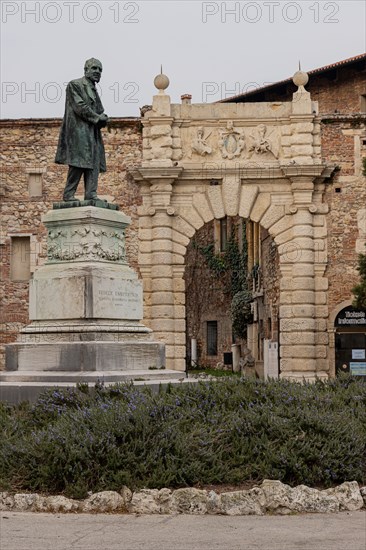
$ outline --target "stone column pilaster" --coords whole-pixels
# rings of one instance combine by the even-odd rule
[[[313,225],[312,214],[305,205],[299,208],[293,205],[291,209],[293,218],[292,237],[290,241],[279,246],[280,264],[282,275],[280,290],[280,341],[281,375],[286,378],[314,378],[316,371],[316,355],[315,344],[316,322],[315,297]]]
[[[282,377],[297,379],[305,378],[310,380],[319,377],[323,378],[328,376],[327,351],[327,339],[325,319],[327,315],[326,294],[327,281],[323,278],[326,264],[326,232],[322,226],[325,222],[323,214],[324,205],[314,203],[314,177],[309,176],[305,167],[293,168],[294,173],[290,174],[292,185],[293,204],[287,206],[287,212],[292,218],[292,225],[290,239],[279,246],[280,265],[282,276],[280,290],[280,342],[281,372]]]
[[[166,368],[173,368],[174,358],[174,299],[173,286],[171,221],[168,213],[161,209],[154,212],[152,218],[152,241],[151,245],[152,249],[151,254],[152,261],[151,274],[151,327],[156,333],[156,337],[166,343]]]
[[[167,174],[163,175],[157,172],[145,174],[149,183],[149,200],[145,202],[145,210],[149,220],[149,228],[146,234],[146,244],[149,248],[144,257],[149,261],[149,269],[148,280],[144,281],[145,301],[147,308],[149,326],[155,331],[156,337],[166,343],[166,367],[184,371],[185,367],[177,366],[180,357],[184,362],[184,353],[177,354],[175,334],[175,325],[177,317],[177,306],[176,301],[177,297],[174,291],[174,250],[172,221],[175,211],[171,204],[171,198],[175,176],[171,177]],[[144,228],[140,226],[140,239],[145,236]],[[145,245],[141,241],[140,246],[140,253]],[[147,222],[143,220],[143,226],[148,226]],[[184,313],[178,317],[184,317]]]

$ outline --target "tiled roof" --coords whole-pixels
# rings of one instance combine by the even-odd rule
[[[245,93],[240,94],[218,101],[219,102],[230,102],[236,99],[244,98],[249,97],[263,91],[285,84],[292,82],[292,77],[287,79],[286,79],[260,87],[249,91]],[[339,67],[358,62],[358,61],[365,60],[366,62],[366,53],[358,55],[320,68],[309,71],[308,72],[309,75],[313,75],[328,71]]]

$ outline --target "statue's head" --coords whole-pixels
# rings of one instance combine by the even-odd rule
[[[101,77],[102,69],[103,71],[102,65],[100,61],[94,58],[93,58],[86,60],[84,67],[84,72],[85,76],[94,82],[99,82]]]

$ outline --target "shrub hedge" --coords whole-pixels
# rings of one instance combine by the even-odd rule
[[[278,479],[291,485],[300,484],[330,486],[348,480],[366,481],[366,383],[350,376],[330,381],[311,384],[298,384],[283,380],[265,382],[251,379],[237,378],[167,387],[156,395],[148,389],[126,384],[105,388],[101,386],[90,392],[86,388],[50,390],[41,395],[34,405],[24,404],[14,407],[0,404],[1,437],[0,442],[0,490],[29,490],[50,493],[61,493],[78,498],[85,497],[88,491],[117,490],[122,486],[156,488],[228,483],[235,484],[267,478]]]

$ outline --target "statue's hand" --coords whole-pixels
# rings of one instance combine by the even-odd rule
[[[99,114],[99,119],[98,126],[101,128],[105,127],[107,125],[108,121],[108,116],[104,113],[100,115]]]

